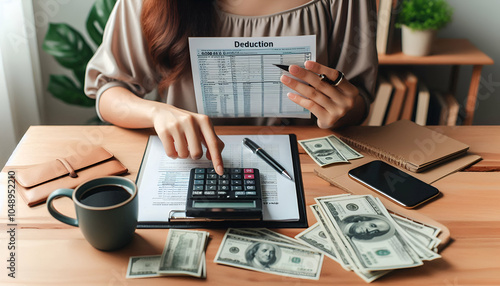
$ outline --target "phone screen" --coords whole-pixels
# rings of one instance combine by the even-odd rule
[[[407,208],[413,208],[437,196],[440,193],[438,189],[400,170],[380,160],[376,160],[353,169],[349,171],[349,176],[357,181],[391,199]]]

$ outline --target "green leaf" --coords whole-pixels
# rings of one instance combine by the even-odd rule
[[[42,46],[43,50],[44,50],[55,58],[59,64],[69,69],[76,70],[84,68],[93,55],[93,51],[79,32],[67,24],[61,23],[50,23],[49,27]]]
[[[87,31],[90,37],[97,46],[101,45],[103,34],[103,32],[108,19],[117,0],[97,0],[92,7],[87,19],[86,25]]]
[[[89,98],[84,94],[83,89],[77,87],[73,81],[68,77],[64,75],[50,75],[48,87],[48,91],[55,97],[61,100],[66,103],[74,105],[89,107],[93,107],[95,104],[95,100]]]
[[[414,30],[421,30],[432,29],[437,30],[442,28],[452,21],[453,8],[444,0],[402,0],[400,10],[398,17],[397,26],[405,25]]]

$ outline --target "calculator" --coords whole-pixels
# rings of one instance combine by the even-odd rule
[[[190,172],[186,209],[186,215],[190,217],[200,217],[214,219],[258,220],[262,219],[262,198],[259,169],[253,168],[225,168],[222,176],[217,174],[213,168],[193,168]]]

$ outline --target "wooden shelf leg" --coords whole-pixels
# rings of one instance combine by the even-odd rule
[[[465,108],[466,116],[464,121],[464,125],[472,125],[475,111],[478,91],[481,77],[482,65],[474,65],[473,67],[470,85]]]

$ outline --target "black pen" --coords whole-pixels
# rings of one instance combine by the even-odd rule
[[[252,140],[248,138],[244,138],[243,141],[243,145],[250,149],[253,153],[257,155],[273,168],[279,173],[288,179],[293,181],[293,180],[286,170],[276,161],[264,150],[253,141]]]

